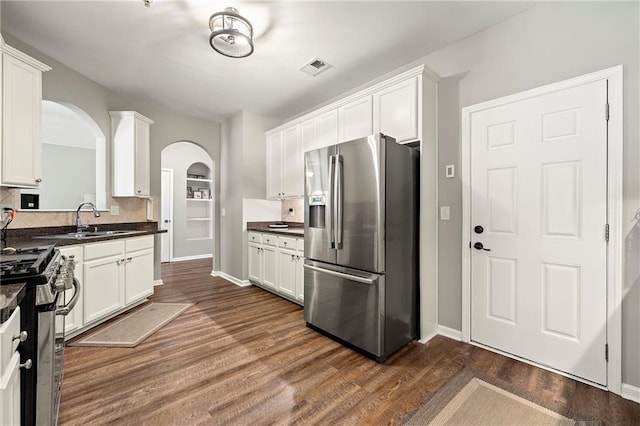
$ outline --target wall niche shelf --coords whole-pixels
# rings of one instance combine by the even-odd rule
[[[200,240],[212,238],[213,227],[212,194],[212,182],[210,169],[206,165],[199,163],[193,163],[187,170],[185,197],[187,201],[186,208],[186,236],[187,240]]]

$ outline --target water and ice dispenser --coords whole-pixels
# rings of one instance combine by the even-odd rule
[[[325,219],[326,197],[325,195],[310,195],[309,198],[309,222],[308,226],[312,228],[325,228]]]

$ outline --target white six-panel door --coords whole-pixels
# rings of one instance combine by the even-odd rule
[[[607,383],[607,371],[605,359],[607,300],[605,224],[607,220],[607,125],[605,114],[607,83],[604,79],[574,87],[475,112],[471,116],[470,126],[471,148],[471,244],[482,243],[483,249],[471,247],[471,340],[603,385]]]

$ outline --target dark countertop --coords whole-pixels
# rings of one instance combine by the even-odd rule
[[[76,226],[63,226],[7,229],[7,247],[20,248],[25,248],[39,246],[48,246],[52,245],[61,246],[84,244],[124,238],[129,238],[148,235],[153,235],[168,232],[165,230],[159,230],[157,222],[133,222],[131,223],[114,223],[97,225],[98,230],[102,231],[121,230],[126,230],[145,231],[136,234],[120,235],[108,235],[83,239],[33,238],[49,235],[56,235],[76,232]]]
[[[256,232],[269,233],[281,235],[285,235],[297,237],[304,237],[304,224],[296,222],[284,222],[286,224],[290,226],[287,228],[269,228],[268,225],[278,223],[283,223],[283,222],[268,221],[264,222],[247,222],[247,230]]]
[[[16,284],[0,285],[0,325],[6,321],[7,321],[24,296],[26,285],[23,283]]]

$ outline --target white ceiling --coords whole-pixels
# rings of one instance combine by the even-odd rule
[[[3,0],[0,7],[2,32],[7,32],[91,79],[138,104],[165,107],[191,116],[217,120],[226,118],[244,109],[275,118],[284,119],[311,108],[340,94],[529,8],[533,3],[514,2],[398,1],[264,1],[154,0],[150,8],[145,7],[142,0],[102,1],[9,1]],[[208,16],[232,5],[253,23],[257,32],[263,33],[255,39],[255,53],[243,59],[227,58],[213,51],[208,44]],[[316,55],[333,66],[316,77],[299,72],[298,68]]]

